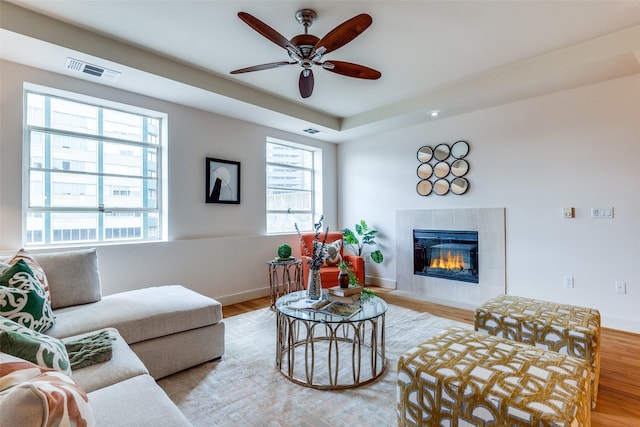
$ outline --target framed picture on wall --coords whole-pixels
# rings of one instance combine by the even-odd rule
[[[240,162],[219,159],[206,157],[206,203],[240,204]]]

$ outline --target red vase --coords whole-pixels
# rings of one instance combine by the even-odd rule
[[[349,275],[347,272],[343,272],[341,271],[338,276],[338,281],[341,289],[342,288],[348,288],[349,286]]]

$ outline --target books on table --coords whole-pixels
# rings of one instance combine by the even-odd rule
[[[362,292],[363,288],[363,287],[359,286],[344,288],[339,287],[341,286],[336,286],[328,289],[329,294],[343,297],[358,294],[358,295]]]
[[[358,294],[354,294],[347,296],[341,296],[330,294],[329,297],[332,302],[336,302],[335,301],[344,303],[353,304],[358,302],[360,298],[360,293],[356,293]]]

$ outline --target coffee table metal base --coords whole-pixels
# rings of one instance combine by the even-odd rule
[[[366,320],[352,321],[346,319],[342,322],[327,323],[319,321],[294,318],[277,311],[277,337],[276,364],[281,373],[292,382],[304,386],[324,390],[348,389],[368,384],[381,376],[386,369],[384,328],[385,314]]]

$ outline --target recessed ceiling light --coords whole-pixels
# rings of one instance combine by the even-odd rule
[[[438,111],[432,111],[431,113],[430,111],[430,116],[433,117],[438,117],[439,113]]]

